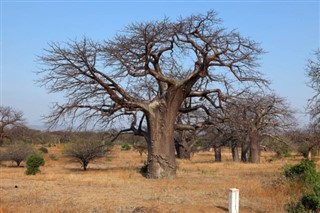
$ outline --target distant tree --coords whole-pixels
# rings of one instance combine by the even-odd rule
[[[6,150],[2,149],[0,149],[0,162],[3,161],[7,161],[8,159],[7,153]]]
[[[318,49],[314,54],[315,57],[313,59],[309,59],[308,64],[306,69],[307,75],[309,78],[308,86],[312,89],[313,89],[314,93],[313,97],[309,100],[308,107],[308,111],[311,117],[311,122],[308,129],[309,129],[309,137],[305,139],[306,145],[307,145],[308,155],[308,159],[311,159],[312,151],[315,147],[320,147],[320,49]]]
[[[176,174],[174,135],[176,118],[184,100],[188,98],[194,103],[181,110],[185,113],[203,109],[202,103],[206,102],[212,105],[220,105],[224,98],[222,94],[224,82],[245,82],[266,83],[257,70],[259,56],[264,52],[257,42],[242,36],[238,32],[225,30],[215,12],[211,10],[205,14],[193,15],[173,21],[166,18],[162,20],[131,24],[123,31],[112,39],[102,42],[95,42],[87,38],[77,41],[71,41],[64,43],[51,43],[45,54],[39,58],[46,67],[38,73],[44,75],[39,81],[51,92],[65,92],[67,99],[65,103],[61,105],[57,104],[48,119],[49,123],[53,125],[69,118],[71,123],[83,128],[91,122],[95,125],[106,125],[118,118],[128,116],[135,120],[129,128],[145,138],[148,145],[148,157],[147,178],[174,178]]]
[[[310,59],[308,62],[307,69],[306,69],[308,77],[309,77],[309,81],[308,85],[314,90],[314,95],[309,101],[309,107],[308,105],[309,112],[313,120],[313,125],[315,125],[315,128],[319,128],[320,130],[320,50],[315,51],[315,59],[313,60]]]
[[[177,131],[175,138],[175,146],[177,154],[177,158],[182,159],[189,159],[191,158],[192,150],[193,147],[197,142],[199,138],[198,132],[195,130],[189,130],[184,129]]]
[[[89,163],[93,160],[98,159],[104,157],[107,151],[105,147],[100,141],[84,140],[79,140],[79,141],[72,143],[68,144],[64,152],[66,156],[74,159],[81,163],[83,170],[87,170],[87,167]]]
[[[22,126],[24,121],[23,117],[23,113],[14,109],[10,107],[0,106],[0,146],[2,146],[4,141],[4,138],[8,136],[6,132],[9,128],[16,126]]]
[[[312,151],[316,149],[314,148],[319,148],[319,143],[316,142],[313,132],[313,131],[311,127],[313,126],[311,124],[309,127],[302,129],[297,129],[287,132],[287,136],[295,146],[296,147],[295,149],[300,153],[307,159],[312,160]]]
[[[236,97],[230,97],[225,108],[225,121],[222,125],[227,125],[229,130],[231,129],[234,135],[233,140],[238,140],[242,145],[242,160],[246,162],[247,158],[246,156],[249,151],[250,156],[249,158],[250,162],[256,163],[260,161],[261,142],[264,137],[270,137],[274,136],[278,133],[290,128],[294,126],[294,121],[293,112],[283,98],[281,98],[274,94],[266,95],[254,92],[246,92]]]
[[[23,142],[17,142],[13,144],[12,144],[7,147],[6,152],[7,160],[11,160],[15,162],[19,168],[21,162],[25,160],[26,160],[27,157],[33,153],[34,153],[34,151],[32,147],[30,145]]]
[[[184,103],[184,108],[181,107],[175,126],[175,134],[174,141],[177,154],[177,158],[182,159],[190,159],[193,151],[193,147],[201,140],[203,131],[208,124],[209,126],[208,119],[211,113],[208,112],[208,114],[202,111],[193,111],[185,113],[180,113],[186,108],[190,108],[186,104],[187,100]]]

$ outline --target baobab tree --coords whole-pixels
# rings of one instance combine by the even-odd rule
[[[320,49],[319,49],[314,53],[315,57],[313,60],[309,58],[306,71],[309,78],[308,86],[313,89],[314,93],[313,97],[309,100],[308,107],[308,111],[311,117],[311,121],[310,126],[308,129],[309,131],[309,135],[306,141],[308,141],[308,158],[311,159],[311,152],[314,147],[319,147],[320,141],[320,86]]]
[[[247,161],[246,155],[248,151],[250,154],[250,162],[256,163],[260,162],[260,156],[261,142],[264,137],[273,137],[282,132],[294,126],[295,122],[292,111],[284,99],[274,94],[263,94],[263,93],[247,91],[235,97],[230,97],[225,107],[225,120],[224,125],[227,125],[229,130],[231,129],[233,133],[233,139],[241,143],[242,149],[242,161]]]
[[[0,146],[2,146],[4,141],[4,138],[8,137],[8,134],[5,132],[10,128],[11,128],[15,126],[22,126],[24,122],[23,115],[23,113],[14,109],[10,107],[4,106],[0,106]]]
[[[139,134],[144,136],[148,145],[148,165],[147,178],[175,178],[176,171],[174,137],[174,133],[176,118],[179,111],[185,112],[203,109],[202,104],[193,104],[183,109],[182,103],[186,99],[206,101],[218,107],[224,98],[223,93],[222,82],[230,82],[241,81],[266,83],[256,69],[258,65],[257,61],[263,52],[258,43],[248,38],[241,36],[237,31],[227,31],[221,26],[221,22],[214,11],[210,11],[205,14],[193,15],[173,21],[167,18],[160,21],[155,21],[136,23],[127,26],[122,32],[111,39],[100,42],[95,42],[88,38],[63,43],[51,42],[43,55],[38,58],[45,65],[38,73],[43,75],[39,80],[51,93],[64,92],[67,100],[62,104],[56,104],[52,112],[48,117],[48,121],[52,126],[69,119],[71,123],[83,127],[92,122],[96,125],[106,125],[118,118],[128,116],[133,119],[130,129]]]
[[[308,62],[307,69],[307,75],[309,78],[309,84],[308,82],[309,87],[313,89],[315,94],[314,95],[309,101],[309,107],[308,105],[309,112],[313,120],[313,123],[317,129],[318,128],[320,127],[320,49],[315,52],[315,59],[313,60],[310,59]]]

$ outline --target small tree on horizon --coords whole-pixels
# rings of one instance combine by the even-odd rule
[[[19,167],[22,161],[26,160],[27,157],[33,153],[34,153],[34,151],[32,147],[30,145],[23,142],[17,142],[9,146],[8,147],[6,150],[6,154],[7,160],[11,160],[17,163],[17,167]]]
[[[71,158],[74,159],[80,163],[84,171],[86,171],[89,163],[94,160],[101,158],[106,156],[107,150],[104,145],[100,142],[95,141],[91,140],[85,141],[87,140],[79,140],[79,141],[72,143],[68,144],[68,146],[66,147],[64,152],[66,156]]]

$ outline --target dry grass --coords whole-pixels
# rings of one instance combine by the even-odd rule
[[[48,213],[57,212],[138,212],[227,212],[228,202],[228,189],[232,187],[240,188],[240,212],[270,212],[274,213],[285,212],[284,205],[288,202],[290,193],[287,184],[277,183],[280,177],[281,169],[286,162],[281,160],[257,164],[231,163],[229,154],[225,152],[223,156],[225,163],[213,163],[213,153],[205,152],[196,154],[191,161],[183,160],[178,160],[177,178],[173,180],[149,180],[141,176],[138,171],[146,157],[144,154],[141,158],[139,153],[131,151],[120,151],[119,147],[114,147],[112,160],[104,159],[89,164],[89,171],[83,172],[77,163],[71,161],[62,157],[60,147],[51,147],[46,157],[46,165],[41,168],[42,173],[34,176],[28,176],[24,174],[25,168],[18,168],[12,167],[10,162],[3,163],[0,167],[0,212],[44,212]],[[267,159],[271,156],[265,155],[263,159]]]

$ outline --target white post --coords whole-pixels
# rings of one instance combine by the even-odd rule
[[[239,189],[235,188],[230,188],[229,191],[229,213],[239,213]]]

